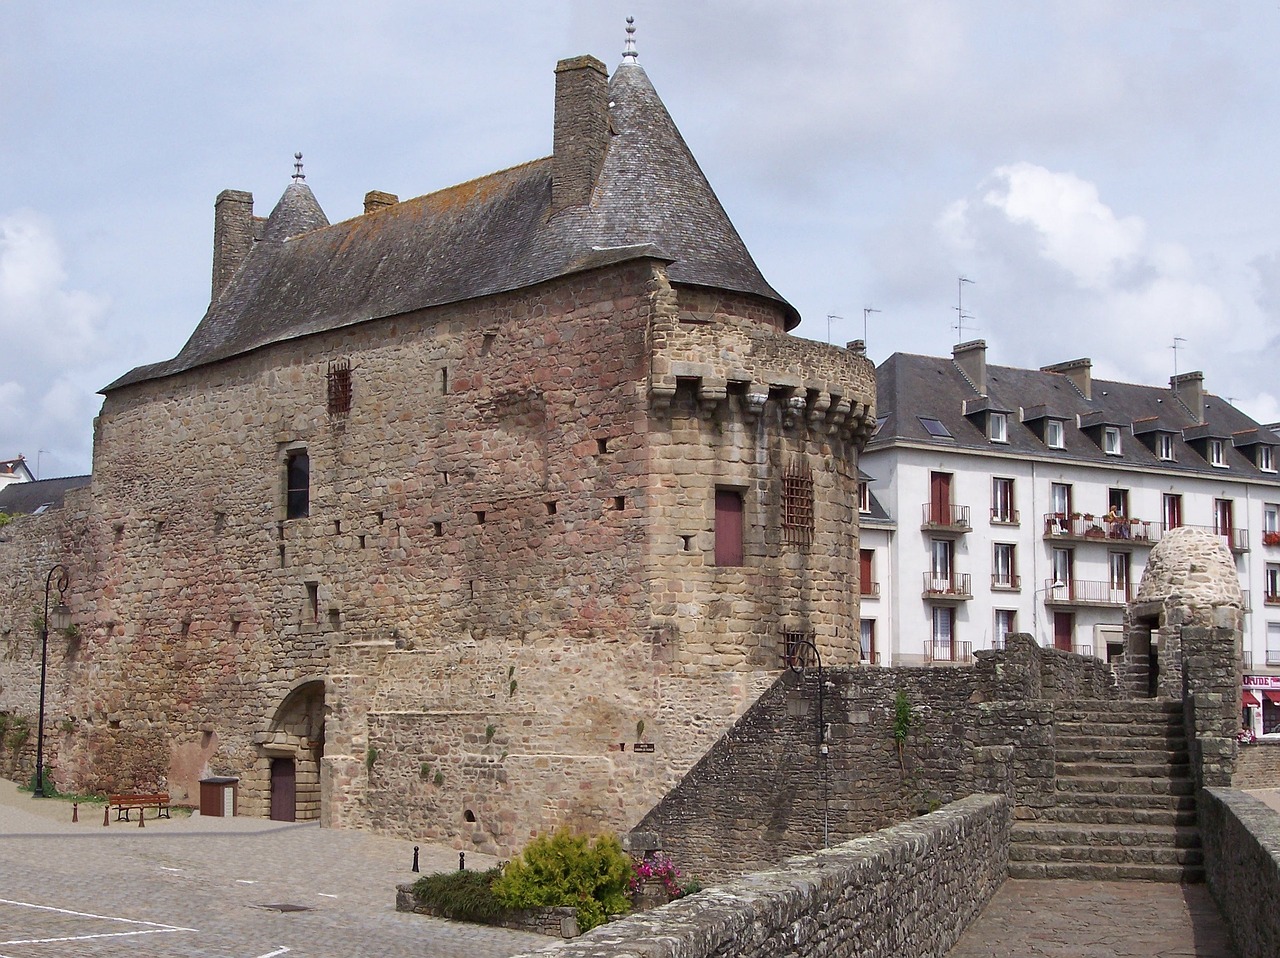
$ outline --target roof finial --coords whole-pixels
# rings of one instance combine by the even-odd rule
[[[292,176],[295,183],[299,181],[304,181],[306,177],[303,172],[302,153],[297,151],[294,155],[295,159],[295,171]]]
[[[636,30],[634,23],[634,17],[629,16],[625,19],[627,24],[626,29],[627,36],[624,49],[623,58],[624,62],[636,63],[638,56],[634,35]]]

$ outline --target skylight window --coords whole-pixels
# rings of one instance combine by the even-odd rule
[[[921,424],[929,434],[931,436],[939,438],[953,438],[952,435],[943,423],[935,418],[923,417],[918,417]]]

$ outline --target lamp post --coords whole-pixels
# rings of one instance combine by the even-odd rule
[[[44,612],[41,622],[41,661],[35,781],[33,791],[33,798],[45,798],[43,750],[46,686],[47,657],[50,609],[49,604],[51,588],[56,584],[59,599],[51,612],[59,618],[59,628],[64,627],[70,612],[64,602],[65,591],[69,583],[67,568],[58,562],[48,572],[44,594]]]
[[[826,743],[827,731],[825,720],[825,678],[819,652],[812,640],[799,638],[789,641],[786,652],[786,664],[796,674],[803,675],[808,657],[807,653],[811,652],[817,667],[818,683],[818,701],[817,738],[819,771],[823,808],[823,848],[829,848],[829,803],[827,766],[829,749]]]
[[[1034,591],[1033,596],[1033,632],[1036,642],[1039,643],[1040,637],[1038,630],[1038,597],[1050,591],[1065,588],[1066,583],[1060,580],[1053,580],[1041,588]]]

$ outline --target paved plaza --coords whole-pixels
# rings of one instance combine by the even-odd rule
[[[104,829],[102,806],[82,806],[81,822],[71,824],[71,805],[55,800],[36,800],[0,779],[0,958],[334,958],[423,958],[499,958],[550,944],[553,939],[521,932],[455,923],[394,912],[395,885],[412,879],[412,843],[352,831],[321,829],[314,823],[288,824],[248,818],[205,818],[175,814],[171,821],[148,818],[144,827],[114,822]],[[457,868],[457,851],[423,845],[420,855],[423,872]],[[495,860],[469,853],[467,867],[486,868]]]

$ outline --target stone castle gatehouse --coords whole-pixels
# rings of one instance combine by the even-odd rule
[[[135,369],[108,386],[96,430],[92,486],[49,514],[20,519],[5,530],[0,562],[13,586],[0,609],[10,653],[0,663],[0,711],[35,717],[30,615],[52,561],[69,565],[75,629],[52,639],[46,748],[57,784],[80,789],[165,788],[192,801],[203,775],[238,775],[241,813],[369,827],[506,854],[559,822],[626,829],[666,792],[778,675],[787,642],[812,641],[831,665],[858,661],[857,456],[875,421],[873,365],[859,352],[793,338],[797,312],[764,280],[632,51],[612,75],[591,56],[557,65],[553,155],[412,200],[370,191],[363,215],[332,225],[299,171],[267,218],[255,216],[250,194],[224,190],[216,202],[212,302],[176,358]]]

